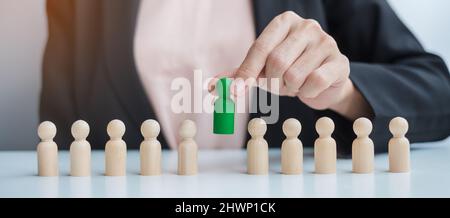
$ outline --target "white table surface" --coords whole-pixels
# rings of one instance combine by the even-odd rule
[[[225,150],[215,151],[199,151],[199,175],[186,177],[176,175],[177,156],[176,152],[166,150],[163,154],[163,176],[145,177],[139,175],[139,153],[135,150],[128,151],[128,175],[124,177],[103,177],[104,167],[104,152],[95,150],[92,155],[92,177],[80,178],[68,176],[69,170],[69,155],[67,151],[59,152],[60,164],[60,176],[53,178],[36,177],[37,169],[36,153],[32,151],[24,152],[0,152],[0,197],[185,197],[189,198],[204,197],[224,197],[229,198],[252,197],[401,197],[450,197],[450,139],[441,142],[412,145],[411,159],[412,163],[412,172],[405,174],[394,174],[387,172],[388,166],[387,155],[383,154],[376,157],[376,169],[374,174],[360,175],[351,173],[351,160],[338,160],[338,173],[334,175],[318,175],[313,173],[313,162],[312,149],[305,150],[304,173],[298,176],[288,176],[280,174],[280,150],[270,150],[270,174],[266,176],[252,176],[245,174],[246,166],[246,154],[244,150],[230,151]]]

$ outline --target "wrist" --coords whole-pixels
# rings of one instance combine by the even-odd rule
[[[340,114],[346,114],[350,106],[349,105],[351,101],[352,96],[354,91],[354,87],[353,82],[349,79],[347,79],[344,83],[342,87],[342,90],[340,94],[333,105],[331,105],[329,109],[334,111]]]
[[[344,84],[341,96],[337,102],[329,108],[350,120],[355,120],[361,117],[371,117],[372,111],[370,106],[366,100],[350,79],[348,79]]]

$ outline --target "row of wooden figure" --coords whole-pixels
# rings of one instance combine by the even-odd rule
[[[256,175],[269,174],[269,157],[268,144],[264,137],[267,130],[267,125],[263,119],[256,118],[249,122],[248,129],[251,137],[247,145],[247,169],[249,174]],[[321,174],[331,174],[336,172],[336,142],[331,136],[335,128],[334,123],[330,118],[325,117],[317,120],[316,127],[319,137],[315,142],[314,148],[315,166],[315,172]],[[122,139],[126,129],[124,123],[119,120],[112,120],[107,127],[107,132],[110,138],[105,147],[105,176],[126,176],[126,166],[127,148],[126,144]],[[144,139],[140,146],[140,168],[142,176],[153,176],[161,174],[161,145],[157,138],[160,132],[160,124],[154,120],[146,120],[140,128]],[[302,127],[300,122],[295,119],[287,119],[283,125],[283,131],[286,136],[281,149],[281,170],[283,174],[301,174],[303,170],[303,143],[298,139]],[[360,118],[354,122],[354,130],[357,136],[352,145],[353,173],[372,173],[374,169],[374,145],[369,136],[372,131],[372,123],[367,118]],[[91,147],[87,139],[90,130],[89,126],[85,121],[79,120],[73,124],[71,130],[74,140],[70,147],[70,176],[91,176]],[[389,168],[392,173],[401,173],[410,171],[409,142],[405,135],[408,130],[408,123],[405,119],[397,117],[390,122],[389,128],[394,137],[389,141]],[[38,128],[38,135],[42,141],[37,145],[38,163],[38,176],[58,176],[58,148],[53,139],[56,135],[56,126],[51,122],[47,121],[40,124]],[[197,161],[198,147],[194,139],[196,132],[196,124],[190,120],[185,120],[178,131],[182,141],[178,147],[178,175],[196,175],[198,170]]]

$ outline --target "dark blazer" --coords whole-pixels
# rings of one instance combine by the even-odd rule
[[[111,119],[121,119],[128,126],[125,138],[129,148],[137,148],[142,138],[139,129],[142,121],[156,117],[137,74],[132,50],[139,0],[47,0],[49,36],[44,59],[40,114],[41,120],[51,120],[58,126],[58,133],[56,140],[60,148],[68,148],[72,139],[70,132],[71,124],[78,119],[84,119],[90,123],[91,131],[89,138],[93,148],[102,149],[107,140],[106,125]],[[374,131],[371,135],[375,143],[377,152],[386,151],[389,137],[388,123],[393,117],[400,116],[407,118],[410,124],[409,139],[413,142],[420,142],[444,139],[450,135],[450,76],[445,64],[441,58],[425,51],[418,41],[384,0],[254,0],[253,5],[256,27],[255,31],[258,35],[272,18],[285,11],[291,10],[306,18],[316,19],[330,35],[335,38],[341,50],[351,61],[351,78],[370,104],[373,110]],[[349,153],[354,135],[351,122],[331,111],[314,111],[295,98],[283,97],[280,100],[280,120],[277,124],[269,126],[266,137],[271,147],[279,147],[284,138],[281,128],[283,120],[292,117],[298,118],[303,124],[302,140],[305,146],[311,146],[317,137],[314,128],[315,121],[322,116],[328,116],[335,120],[336,126],[334,136],[338,144],[338,151],[342,154]],[[163,135],[158,138],[167,149]],[[260,117],[259,113],[250,117]]]

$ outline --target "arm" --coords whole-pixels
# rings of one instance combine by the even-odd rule
[[[338,1],[324,1],[325,8],[330,28],[326,33],[316,21],[303,18],[293,12],[285,12],[272,20],[253,44],[242,64],[233,75],[237,81],[258,78],[279,79],[281,89],[275,93],[285,96],[297,97],[304,103],[317,111],[318,116],[329,115],[336,121],[336,131],[335,136],[345,153],[351,148],[351,143],[355,136],[352,130],[352,123],[356,118],[364,116],[371,118],[375,127],[372,136],[375,142],[377,151],[385,151],[387,141],[391,137],[387,127],[390,119],[397,116],[402,116],[409,120],[411,127],[409,136],[412,142],[438,140],[447,137],[450,132],[450,120],[449,116],[450,96],[449,73],[444,63],[439,57],[425,52],[418,42],[384,0],[370,0],[364,1],[352,0]],[[238,91],[243,89],[238,87],[243,82],[235,82]]]
[[[442,59],[435,55],[425,52],[419,42],[400,20],[385,0],[368,0],[364,1],[352,0],[343,1],[325,1],[331,34],[336,40],[342,52],[351,60],[350,67],[350,77],[355,86],[368,102],[373,113],[374,131],[372,135],[378,150],[385,150],[387,141],[391,136],[388,130],[388,121],[397,116],[403,116],[410,122],[410,129],[408,136],[411,142],[418,142],[440,140],[450,136],[450,76],[445,64]],[[351,126],[343,121],[339,135],[343,138],[350,137],[353,133],[343,130]]]

